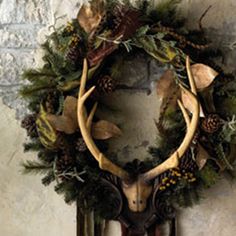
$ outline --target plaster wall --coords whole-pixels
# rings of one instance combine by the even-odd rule
[[[80,1],[72,0],[0,0],[0,94],[1,98],[0,109],[0,235],[9,236],[27,236],[31,235],[40,236],[46,235],[53,236],[76,236],[75,205],[69,206],[64,204],[63,199],[54,192],[52,187],[45,188],[41,184],[39,176],[22,176],[20,172],[20,162],[29,159],[35,159],[34,154],[23,154],[22,143],[26,140],[26,136],[15,117],[20,118],[25,112],[25,104],[18,98],[17,91],[21,83],[19,76],[23,69],[40,63],[40,51],[36,50],[38,43],[42,42],[45,34],[50,31],[49,25],[59,24],[75,16],[80,6]],[[223,179],[206,193],[200,205],[180,211],[178,219],[179,235],[184,236],[236,236],[236,185],[230,184]],[[189,26],[197,28],[197,21],[210,4],[212,7],[204,19],[203,24],[214,44],[223,48],[226,53],[222,61],[228,71],[236,71],[235,63],[236,55],[236,49],[234,44],[236,36],[236,0],[183,0],[181,7],[182,14],[187,17]],[[117,148],[119,156],[128,155],[133,160],[135,147],[146,144],[139,143],[145,135],[151,133],[151,143],[156,135],[152,132],[153,128],[150,121],[156,114],[150,112],[147,119],[146,111],[142,111],[135,108],[143,119],[142,125],[136,120],[131,121],[136,128],[141,125],[147,127],[147,132],[137,131],[136,139],[127,136],[130,144],[127,150],[121,142]],[[147,96],[145,92],[138,92],[130,99],[130,94],[126,94],[130,101],[134,100],[143,106],[155,107],[155,94]],[[112,222],[107,230],[107,236],[120,236],[120,230],[116,223]],[[112,117],[124,124],[127,129],[135,129],[129,123],[116,117]],[[155,70],[155,65],[152,73],[156,76],[161,72]],[[56,20],[59,16],[64,18]],[[142,74],[146,73],[144,68]]]

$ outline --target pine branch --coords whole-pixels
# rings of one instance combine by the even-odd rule
[[[45,57],[44,55],[43,59],[46,63],[50,64],[51,67],[54,73],[58,76],[60,76],[68,73],[68,69],[65,68],[65,62],[64,57],[63,57],[55,52],[53,50],[50,45],[48,41],[42,45],[42,47],[45,51]]]
[[[42,179],[42,184],[46,186],[50,185],[55,179],[55,176],[53,171],[49,171],[47,175]]]
[[[44,67],[40,69],[31,69],[24,71],[22,75],[22,79],[25,79],[31,82],[32,82],[36,81],[40,79],[40,80],[44,79],[42,80],[48,80],[49,78],[56,77],[55,73],[51,70],[51,68]]]
[[[217,157],[219,160],[220,161],[224,163],[224,165],[228,168],[226,169],[233,170],[234,170],[233,166],[230,163],[225,154],[222,144],[217,144],[219,145],[216,145],[214,149],[216,153]]]
[[[41,162],[47,164],[45,165],[49,165],[53,163],[58,154],[57,152],[54,152],[50,150],[44,148],[44,149],[38,152],[38,158]]]
[[[201,180],[204,185],[204,186],[209,187],[210,187],[216,183],[219,178],[219,175],[213,168],[210,164],[206,164],[204,168],[198,173]]]
[[[21,164],[23,167],[23,174],[43,174],[48,173],[48,171],[52,170],[52,165],[48,165],[34,161],[29,161],[29,160]]]
[[[79,191],[77,181],[74,179],[71,180],[66,182],[67,181],[62,182],[55,186],[55,191],[59,194],[64,194],[65,202],[68,203],[68,204],[74,202],[72,201],[76,201],[79,194]]]
[[[24,152],[35,151],[39,151],[43,149],[44,148],[41,143],[41,142],[38,141],[38,140],[34,140],[36,141],[33,141],[29,143],[25,143],[24,146]]]
[[[27,85],[22,88],[19,92],[22,97],[29,97],[33,95],[35,95],[35,93],[47,90],[51,90],[55,88],[57,86],[53,84],[36,85],[32,84],[33,85]]]

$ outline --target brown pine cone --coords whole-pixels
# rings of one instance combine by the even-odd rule
[[[78,150],[80,152],[85,152],[87,149],[87,147],[83,139],[84,138],[79,138],[77,141],[76,146],[76,150]]]
[[[99,93],[104,93],[108,94],[114,91],[116,86],[114,80],[109,76],[107,75],[103,77],[98,80],[97,85],[97,86]]]
[[[37,115],[35,114],[31,114],[29,115],[28,115],[22,120],[21,125],[22,128],[26,129],[27,133],[28,136],[32,138],[37,137],[38,137],[38,134],[36,124]]]
[[[208,116],[204,118],[205,119],[201,122],[201,126],[202,130],[208,133],[213,133],[217,131],[222,126],[223,122],[219,115],[215,114],[209,114]]]
[[[189,171],[193,172],[194,171],[198,168],[196,163],[193,159],[192,154],[192,152],[189,148],[186,153],[184,155],[180,160],[179,168],[182,170]]]
[[[56,112],[56,108],[58,104],[58,98],[56,92],[52,92],[48,94],[46,98],[45,103],[46,110],[49,114],[50,113],[54,114]]]

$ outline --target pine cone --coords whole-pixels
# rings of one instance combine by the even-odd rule
[[[208,133],[213,133],[217,131],[222,125],[222,119],[218,116],[220,115],[214,114],[210,114],[202,121],[201,126],[202,130]]]
[[[77,141],[76,146],[77,144],[76,149],[80,152],[85,152],[87,149],[87,147],[83,139],[84,138],[79,138]]]
[[[48,94],[46,98],[45,105],[47,112],[50,113],[54,114],[56,112],[56,108],[58,104],[58,98],[56,92],[52,92]]]
[[[190,171],[193,172],[198,169],[198,167],[196,163],[193,159],[192,154],[192,152],[189,148],[186,153],[184,155],[180,160],[180,162],[179,166],[180,170]]]
[[[98,90],[100,93],[104,93],[108,94],[114,91],[114,90],[116,86],[114,80],[109,76],[107,75],[103,77],[98,80],[97,85]]]
[[[36,121],[37,115],[35,114],[31,114],[29,115],[28,115],[23,119],[21,123],[21,127],[27,130],[27,135],[32,138],[37,137],[38,137],[37,129],[36,125]]]

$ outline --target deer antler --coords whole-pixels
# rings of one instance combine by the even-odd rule
[[[97,103],[94,105],[88,117],[85,109],[84,104],[87,98],[91,95],[95,88],[95,85],[91,88],[86,92],[85,93],[85,88],[88,70],[88,66],[86,58],[84,61],[80,87],[78,97],[78,104],[77,113],[78,121],[81,133],[86,144],[89,150],[94,157],[98,162],[101,169],[109,172],[116,176],[117,176],[122,179],[128,179],[129,175],[126,171],[121,168],[113,163],[107,158],[100,151],[94,142],[91,135],[91,128],[93,117],[95,113],[97,107]]]
[[[199,102],[197,98],[197,94],[196,89],[194,78],[193,78],[190,66],[190,60],[188,56],[186,59],[186,65],[187,73],[189,80],[191,91],[187,90],[183,85],[179,85],[183,91],[183,92],[187,93],[190,98],[192,99],[193,103],[193,110],[192,117],[191,121],[190,118],[188,114],[181,101],[179,100],[178,99],[178,104],[183,114],[187,127],[187,132],[181,144],[177,150],[165,161],[159,165],[147,172],[142,175],[145,181],[148,181],[153,179],[157,176],[161,174],[170,169],[175,168],[177,167],[179,163],[179,159],[183,156],[190,145],[194,137],[197,127],[199,118],[200,108]]]

